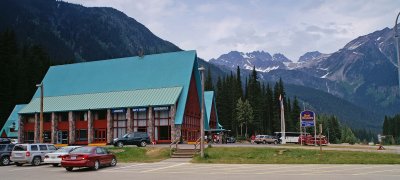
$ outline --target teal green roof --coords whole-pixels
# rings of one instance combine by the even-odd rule
[[[205,100],[206,114],[206,121],[207,125],[204,127],[209,127],[204,129],[206,129],[206,130],[210,129],[209,125],[211,120],[211,113],[213,107],[216,114],[216,119],[218,126],[217,128],[219,129],[223,127],[219,124],[217,110],[215,106],[215,102],[214,91],[206,91],[204,95]],[[213,104],[214,102],[214,106],[212,106]]]
[[[5,123],[3,127],[0,131],[0,136],[5,130],[7,137],[18,137],[19,121],[18,112],[23,108],[27,105],[26,104],[22,104],[20,105],[16,105],[11,113],[9,117]],[[17,132],[10,132],[10,128],[12,127],[15,126],[15,131]]]
[[[200,98],[200,77],[198,69],[196,51],[180,51],[178,52],[166,53],[160,54],[121,58],[64,65],[54,66],[50,67],[43,80],[45,97],[58,97],[76,95],[127,91],[147,89],[155,89],[177,87],[182,87],[181,95],[179,96],[175,122],[177,124],[182,124],[184,111],[188,93],[192,71],[194,74],[199,96]],[[38,89],[31,101],[35,103],[40,95],[40,90]],[[59,110],[67,111],[71,110],[67,105],[64,109],[57,108]],[[20,112],[29,112],[33,110],[24,110]]]
[[[95,109],[109,109],[131,107],[161,106],[166,105],[174,105],[177,101],[182,91],[182,87],[174,87],[170,88],[150,89],[139,90],[123,91],[98,93],[86,94],[70,95],[62,96],[44,97],[44,112],[59,112],[68,110],[69,111],[75,111]],[[26,107],[19,112],[19,114],[40,112],[40,98],[34,98]]]

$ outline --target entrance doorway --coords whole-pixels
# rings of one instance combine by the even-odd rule
[[[171,130],[170,131],[170,126],[159,126],[158,129],[158,140],[168,140],[172,139],[170,138],[170,134]]]
[[[106,129],[95,129],[94,132],[95,132],[94,137],[94,143],[106,143],[106,138],[107,136]]]
[[[57,134],[57,138],[58,136],[57,140],[57,144],[68,144],[68,138],[69,134],[68,131],[58,131]]]

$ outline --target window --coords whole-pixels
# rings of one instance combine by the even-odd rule
[[[47,145],[39,145],[40,150],[43,151],[47,150]]]
[[[27,150],[27,146],[25,145],[16,145],[13,150],[14,151],[26,151]]]
[[[57,148],[53,145],[48,145],[48,149],[51,150],[57,150]]]
[[[43,116],[43,121],[46,122],[51,122],[51,113],[44,113]]]
[[[31,145],[31,151],[38,151],[38,149],[37,145]]]
[[[96,148],[96,154],[105,154],[104,150],[101,148]]]
[[[35,116],[31,116],[33,115],[27,117],[27,123],[34,123],[35,121]]]
[[[103,110],[97,110],[99,111],[95,111],[93,112],[94,116],[94,120],[106,120],[107,118],[107,111]]]
[[[66,112],[59,113],[59,117],[58,115],[59,119],[57,120],[62,121],[68,121],[68,113],[67,112]]]
[[[0,151],[4,151],[6,147],[6,145],[0,145]]]
[[[134,131],[143,132],[147,132],[148,120],[148,112],[146,108],[138,108],[143,111],[135,111],[135,109],[133,109],[132,118],[133,122],[132,124],[132,128]]]
[[[88,119],[87,112],[75,112],[77,122],[78,121],[87,121]]]
[[[44,131],[43,134],[43,138],[45,143],[50,143],[51,141],[51,131]]]
[[[8,144],[7,151],[12,151],[15,145],[10,144],[9,146]]]
[[[122,113],[114,113],[112,114],[113,120],[114,133],[114,137],[119,138],[126,134],[127,124],[126,113],[124,112]]]
[[[88,137],[87,129],[79,129],[81,130],[76,130],[76,140],[79,141],[87,141]]]

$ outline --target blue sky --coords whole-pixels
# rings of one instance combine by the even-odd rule
[[[278,0],[157,0],[66,0],[70,2],[90,7],[112,7],[123,12],[143,24],[159,37],[169,41],[186,50],[197,50],[198,56],[207,60],[218,57],[223,54],[233,50],[248,52],[262,50],[272,53],[282,53],[290,59],[295,61],[306,52],[318,50],[323,53],[332,53],[343,47],[347,43],[357,37],[388,27],[393,28],[397,14],[400,10],[400,0]]]

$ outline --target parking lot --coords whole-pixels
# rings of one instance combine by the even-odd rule
[[[72,172],[68,172],[63,168],[46,165],[42,165],[37,167],[28,165],[17,167],[12,165],[0,167],[1,179],[11,180],[38,179],[66,179],[83,178],[100,180],[107,179],[126,179],[130,178],[141,179],[161,179],[165,180],[174,179],[189,179],[193,180],[202,179],[259,179],[263,178],[284,179],[319,179],[323,178],[342,179],[400,179],[400,165],[290,165],[268,164],[194,164],[187,161],[189,160],[168,160],[163,162],[153,163],[121,163],[114,167],[101,168],[100,170],[94,171],[87,169],[76,169]]]

